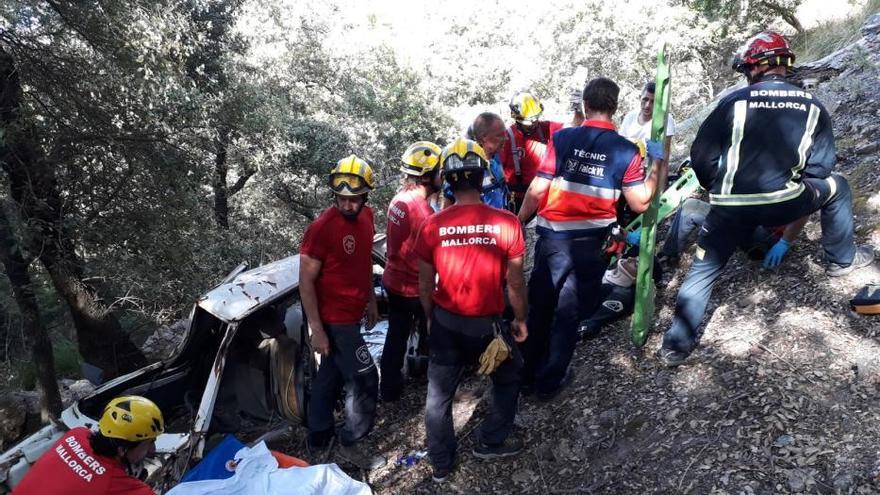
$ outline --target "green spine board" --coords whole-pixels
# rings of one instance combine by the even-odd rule
[[[661,205],[661,195],[658,191],[664,191],[666,184],[658,184],[649,208],[642,216],[642,230],[636,281],[636,291],[635,306],[631,324],[631,337],[634,344],[642,347],[646,341],[649,327],[653,318],[655,303],[655,287],[652,274],[656,241],[656,230],[658,215]],[[655,100],[652,118],[651,139],[664,144],[665,139],[670,90],[669,86],[670,80],[669,67],[665,42],[658,48],[655,84]],[[646,170],[650,171],[653,165],[652,161],[649,157]]]

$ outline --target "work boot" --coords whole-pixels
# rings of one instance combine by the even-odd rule
[[[436,483],[444,483],[448,478],[452,472],[452,468],[442,468],[434,467],[432,474],[432,480]]]
[[[569,368],[559,385],[551,391],[537,391],[536,396],[537,399],[542,402],[548,402],[554,399],[573,382],[574,374],[571,368]]]
[[[348,445],[340,445],[337,451],[339,457],[358,468],[369,471],[383,467],[388,462],[385,457],[378,455],[373,455],[365,451],[361,445],[358,444]]]
[[[689,355],[689,353],[661,347],[657,353],[658,357],[665,366],[670,368],[679,366],[685,362]]]
[[[826,274],[831,277],[837,277],[846,275],[857,269],[870,265],[874,260],[874,252],[872,247],[868,245],[858,246],[853,260],[849,265],[841,265],[834,263],[829,263],[826,269]]]
[[[501,444],[491,446],[480,442],[474,447],[472,452],[475,457],[485,460],[507,457],[518,454],[524,447],[523,442],[519,437],[510,436]]]

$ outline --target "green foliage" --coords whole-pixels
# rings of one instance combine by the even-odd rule
[[[82,359],[77,349],[77,343],[64,337],[57,337],[53,339],[53,350],[55,370],[58,378],[77,378],[80,374]],[[34,368],[34,363],[27,359],[16,362],[16,369],[15,373],[18,378],[18,387],[25,390],[34,390],[36,386],[36,372]]]

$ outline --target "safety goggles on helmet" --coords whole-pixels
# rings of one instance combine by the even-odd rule
[[[334,193],[341,195],[352,196],[365,194],[374,187],[373,178],[373,171],[369,164],[355,155],[351,155],[339,161],[329,175],[329,186]]]
[[[334,193],[342,195],[360,195],[369,191],[369,188],[363,178],[352,174],[335,174],[330,176],[330,188]]]

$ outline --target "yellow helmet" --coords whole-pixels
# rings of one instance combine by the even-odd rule
[[[400,171],[408,175],[420,177],[425,175],[433,171],[438,167],[440,162],[441,148],[437,145],[431,142],[425,141],[419,141],[410,145],[406,150],[401,157],[403,164],[400,168]]]
[[[441,157],[442,170],[447,174],[462,171],[481,171],[488,168],[488,159],[484,150],[477,142],[464,138],[458,138],[443,149]]]
[[[374,187],[373,171],[370,165],[365,161],[352,154],[338,162],[329,175],[329,186],[334,193],[344,196],[356,196],[365,194]]]
[[[509,105],[511,112],[511,116],[515,121],[530,124],[536,122],[542,114],[544,108],[539,99],[530,93],[526,92],[521,92],[514,95],[510,100]]]
[[[122,396],[111,400],[105,408],[99,422],[99,431],[104,437],[124,440],[134,442],[139,442],[156,438],[164,431],[164,423],[162,412],[154,402],[141,396]]]

